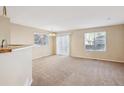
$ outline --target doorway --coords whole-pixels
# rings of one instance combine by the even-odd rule
[[[60,55],[69,56],[69,51],[70,53],[69,49],[70,51],[69,47],[70,49],[69,43],[70,39],[69,41],[69,35],[58,35],[57,38],[56,45],[57,49],[56,47],[57,51],[56,49],[57,53],[55,54]]]

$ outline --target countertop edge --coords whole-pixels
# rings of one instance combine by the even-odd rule
[[[24,49],[28,48],[32,48],[34,46],[32,45],[26,45],[28,46],[24,46],[17,48],[12,49],[12,52]]]

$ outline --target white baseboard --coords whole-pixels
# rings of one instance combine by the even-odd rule
[[[52,54],[49,55],[43,56],[42,56],[35,58],[31,59],[34,60],[40,58],[42,58],[52,56]]]
[[[73,57],[81,58],[92,59],[97,60],[110,61],[115,62],[124,63],[124,61],[113,60],[109,59],[105,59],[97,58],[86,57],[82,57],[74,56],[70,56]]]

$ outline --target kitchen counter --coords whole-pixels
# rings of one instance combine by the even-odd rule
[[[8,45],[8,47],[7,48],[3,48],[0,50],[5,49],[11,49],[11,51],[10,52],[6,52],[0,53],[0,86],[3,85],[1,86],[7,85],[5,86],[12,85],[12,86],[15,85],[13,86],[17,85],[15,86],[31,85],[32,79],[32,46],[30,45]]]
[[[0,53],[12,52],[13,51],[19,50],[23,48],[29,47],[33,47],[31,45],[27,45],[19,44],[12,44],[10,45],[9,45],[5,48],[0,48]]]

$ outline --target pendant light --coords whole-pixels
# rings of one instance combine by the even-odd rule
[[[49,33],[49,36],[56,36],[56,33],[52,32],[53,33]]]
[[[7,11],[6,6],[3,6],[3,16],[7,16]]]
[[[53,36],[52,37],[56,36],[56,34],[57,33],[53,32],[53,28],[52,27],[50,34],[49,32],[49,36]]]

